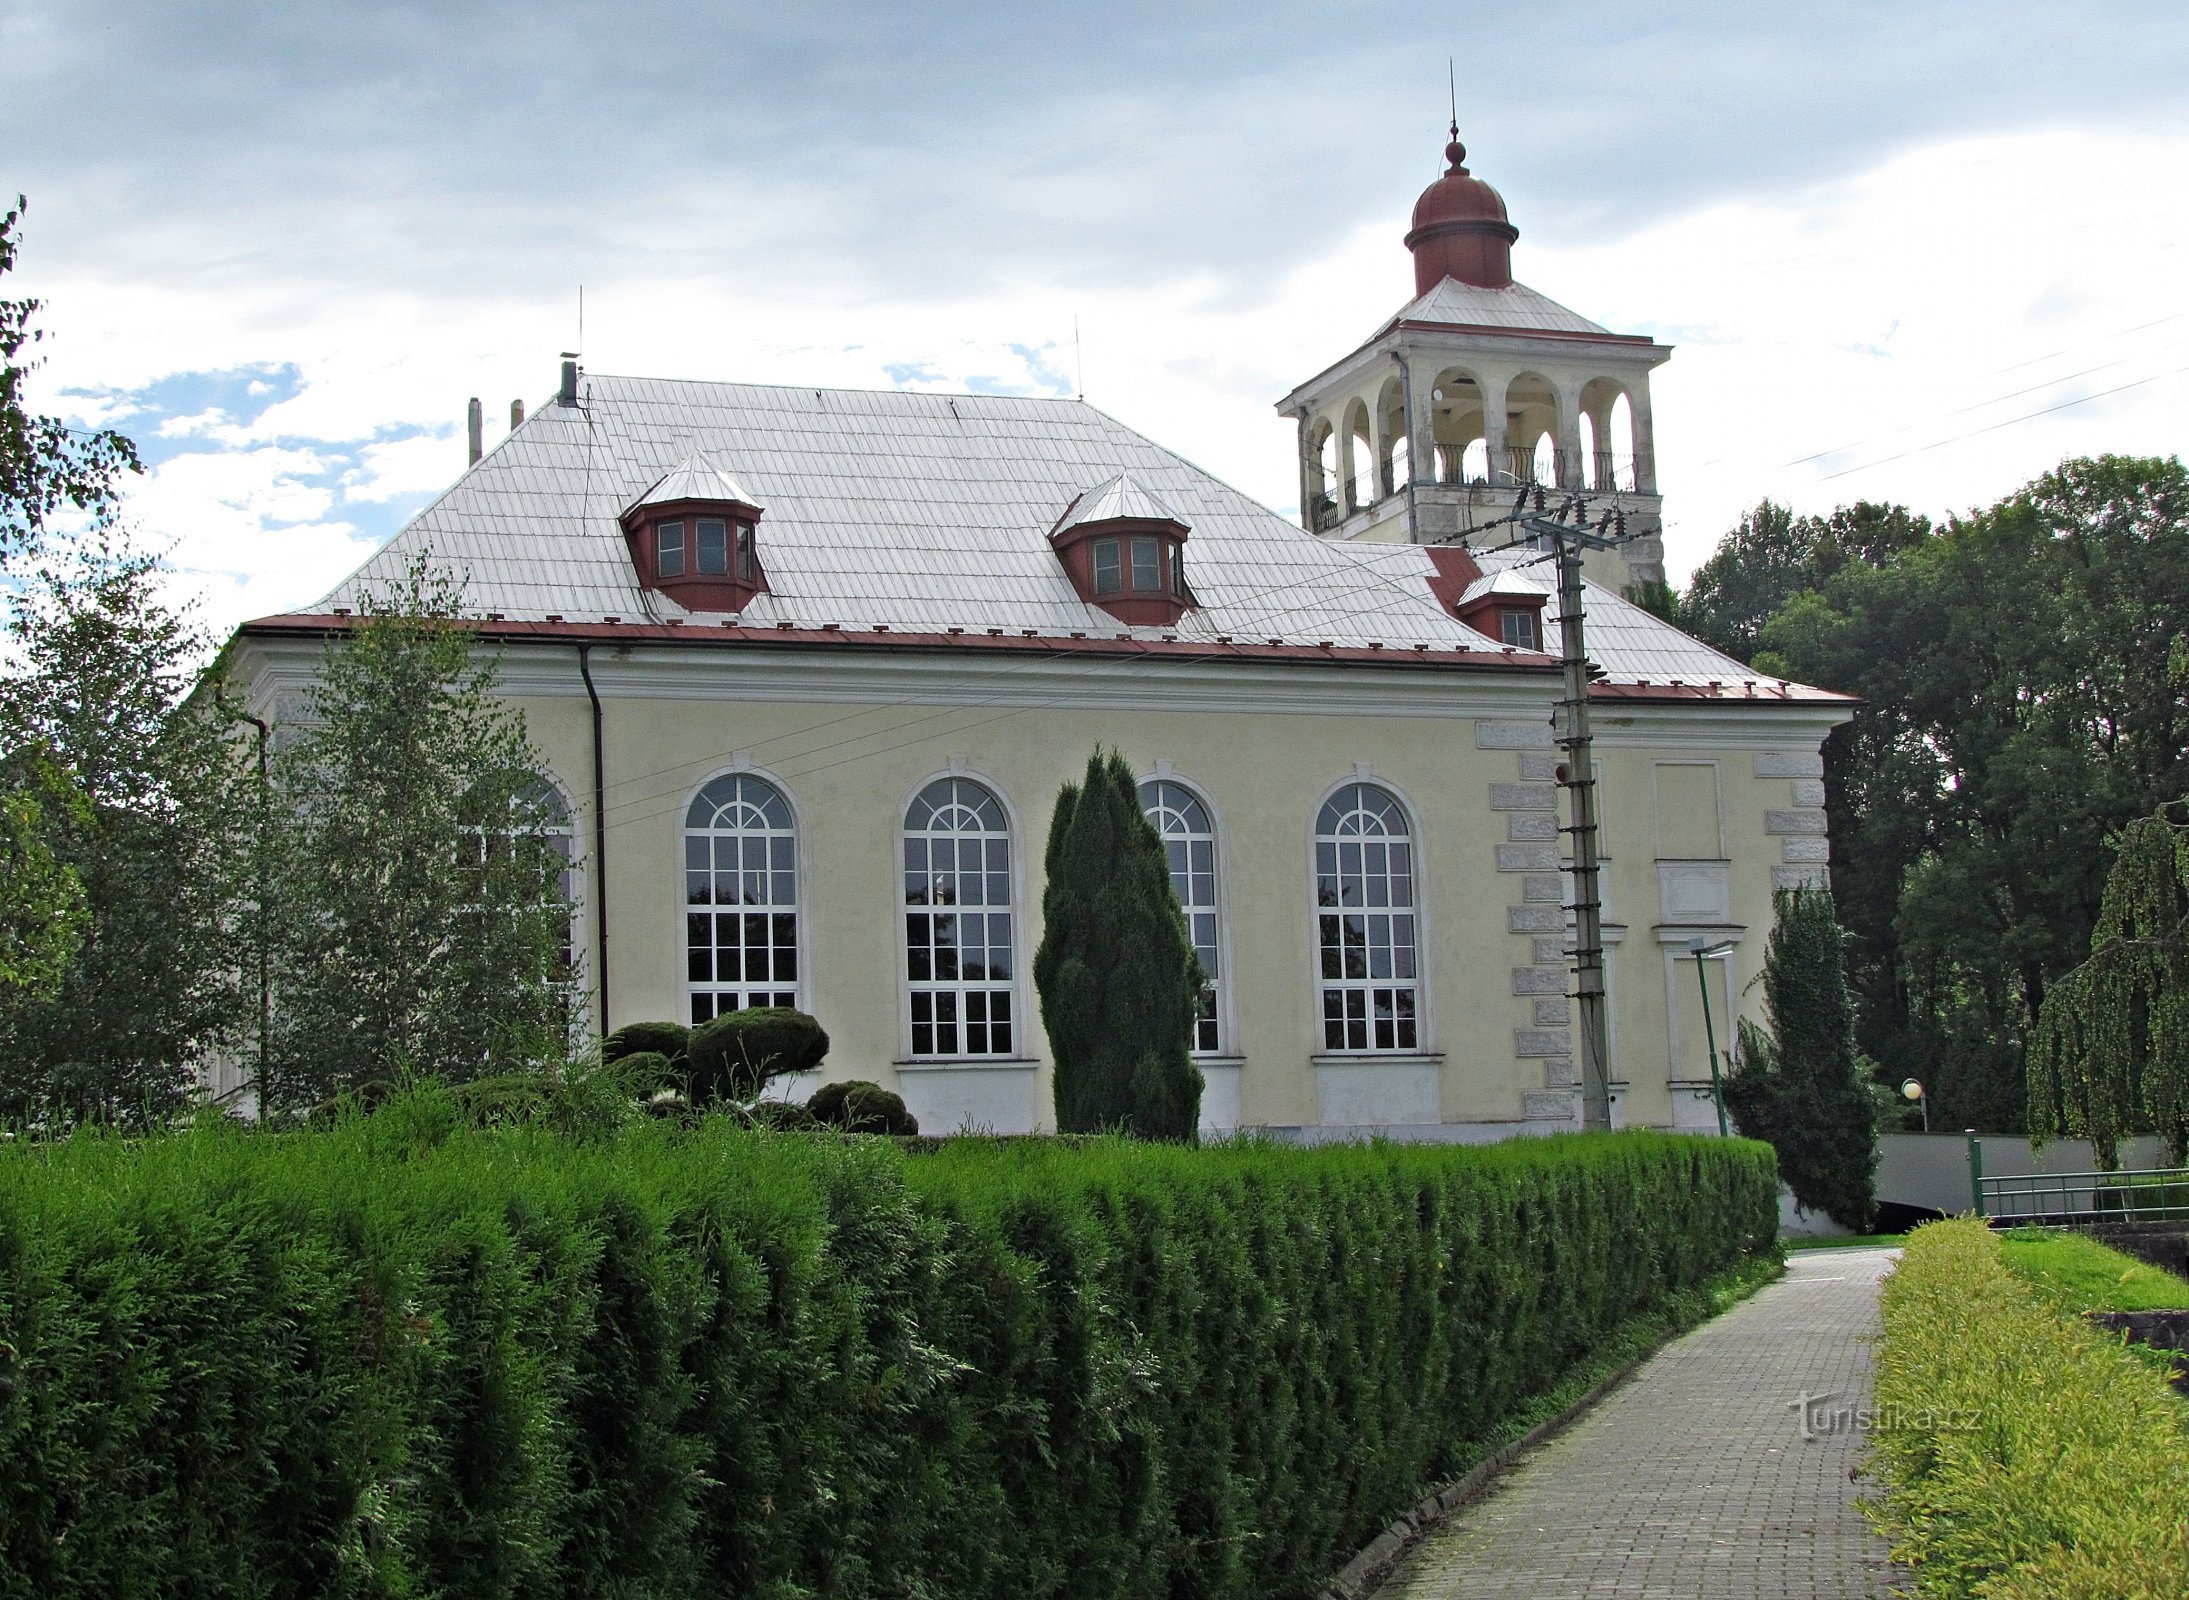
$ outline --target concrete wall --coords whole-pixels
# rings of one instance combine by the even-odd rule
[[[1932,1208],[1953,1215],[1973,1209],[1967,1137],[1961,1133],[1881,1134],[1877,1189],[1879,1199]],[[2041,1151],[2033,1152],[2027,1139],[2019,1136],[1980,1136],[1983,1172],[1988,1177],[2089,1173],[2096,1165],[2089,1140],[2061,1140],[2048,1143]],[[2164,1166],[2162,1142],[2153,1136],[2122,1141],[2120,1166],[2129,1169]]]

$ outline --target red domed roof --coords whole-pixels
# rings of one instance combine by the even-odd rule
[[[1464,164],[1466,149],[1455,137],[1446,147],[1449,170],[1425,190],[1415,205],[1411,221],[1416,229],[1432,223],[1465,220],[1507,222],[1507,212],[1501,196],[1491,185],[1471,175]]]
[[[1415,258],[1418,296],[1448,277],[1480,287],[1501,288],[1511,285],[1510,246],[1517,238],[1517,229],[1510,224],[1503,199],[1491,185],[1471,175],[1464,164],[1466,151],[1455,129],[1446,150],[1449,169],[1423,192],[1413,211],[1413,226],[1405,241]]]

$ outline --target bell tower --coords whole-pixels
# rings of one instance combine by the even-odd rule
[[[1591,552],[1586,575],[1616,592],[1662,576],[1662,505],[1655,468],[1648,376],[1672,351],[1645,336],[1615,334],[1512,278],[1511,253],[1518,234],[1496,189],[1470,172],[1455,123],[1445,153],[1447,169],[1420,194],[1404,241],[1413,258],[1415,296],[1362,345],[1293,391],[1277,409],[1298,424],[1302,520],[1308,531],[1331,538],[1427,542],[1468,536],[1509,512],[1520,487],[1540,484],[1547,496],[1586,493],[1593,511],[1623,511],[1632,541],[1618,551]],[[1485,530],[1484,544],[1506,542],[1504,528]]]

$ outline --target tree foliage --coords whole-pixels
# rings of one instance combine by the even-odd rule
[[[1144,1138],[1191,1140],[1198,1124],[1202,1079],[1190,1053],[1204,977],[1175,897],[1161,840],[1140,809],[1135,779],[1120,756],[1095,750],[1081,784],[1062,786],[1046,846],[1043,937],[1033,967],[1054,1064],[1057,1125],[1065,1132],[1125,1131]]]
[[[273,1002],[271,1051],[261,1079],[270,1106],[309,1106],[338,1091],[411,1073],[461,1080],[558,1062],[568,1054],[578,1001],[564,964],[569,912],[560,881],[565,863],[549,836],[549,778],[518,713],[499,696],[494,665],[474,660],[475,632],[461,622],[459,584],[420,561],[400,584],[365,602],[361,624],[329,649],[302,719],[282,732],[273,763],[273,821],[267,854]]]
[[[2069,461],[1994,505],[1934,527],[1900,508],[1862,503],[1825,517],[1797,517],[1767,503],[1743,521],[1679,599],[1680,624],[1767,672],[1858,695],[1864,705],[1825,745],[1834,898],[1847,927],[1860,1042],[1888,1078],[1921,1077],[1946,1124],[2015,1132],[2024,1128],[2025,1051],[2050,985],[2089,951],[2114,835],[2132,819],[2189,790],[2189,684],[2164,670],[2189,628],[2189,477],[2178,460],[2110,456]]]
[[[2044,1001],[2029,1058],[2030,1129],[2033,1134],[2088,1137],[2102,1169],[2117,1167],[2120,1139],[2148,1127],[2164,1138],[2170,1164],[2180,1165],[2189,1151],[2189,818],[2178,804],[2131,823],[2119,837],[2086,962],[2051,985]]]
[[[83,939],[86,917],[82,881],[57,848],[55,810],[65,815],[82,804],[41,751],[25,750],[10,760],[23,776],[0,786],[0,897],[0,1018],[24,1005],[48,1000],[57,992]],[[7,1087],[0,1087],[0,1104],[12,1093],[12,1073]]]
[[[1763,973],[1767,1029],[1740,1022],[1741,1056],[1725,1086],[1726,1103],[1743,1134],[1769,1142],[1778,1153],[1780,1174],[1803,1209],[1823,1211],[1854,1232],[1866,1231],[1875,1208],[1876,1128],[1868,1071],[1857,1049],[1844,956],[1845,936],[1836,919],[1830,894],[1798,888],[1775,895],[1776,916]]]
[[[9,1063],[0,1101],[12,1115],[48,1124],[158,1116],[181,1105],[201,1059],[233,1042],[240,1018],[252,1012],[248,865],[258,797],[215,678],[202,686],[192,666],[208,649],[189,617],[160,598],[156,562],[104,529],[41,561],[33,580],[12,598],[7,631],[14,669],[0,684],[0,742],[44,752],[78,802],[56,812],[53,850],[82,888],[83,938],[49,992],[0,1009],[0,1057]]]
[[[26,552],[36,551],[54,518],[72,511],[102,525],[113,522],[117,509],[116,483],[123,474],[140,470],[137,455],[131,442],[112,430],[86,432],[70,428],[59,418],[31,413],[25,397],[26,380],[40,363],[28,353],[46,336],[34,323],[42,304],[36,298],[0,299],[0,571]],[[19,228],[26,204],[19,196],[14,208],[0,216],[0,277],[14,269],[20,245]]]

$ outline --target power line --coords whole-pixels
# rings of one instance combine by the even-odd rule
[[[1928,444],[1833,473],[1821,475],[1817,482],[1831,481],[1893,462],[1930,452],[1968,439],[2124,392],[2147,386],[2189,371],[2189,366],[2183,366],[2088,395],[2046,407]]]

